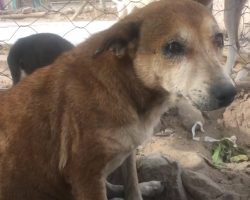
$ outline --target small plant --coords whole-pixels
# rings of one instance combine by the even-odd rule
[[[246,161],[249,159],[244,150],[244,149],[238,147],[235,142],[228,138],[224,138],[219,141],[214,143],[212,150],[212,160],[214,165],[217,166],[218,166],[224,163],[237,162]]]

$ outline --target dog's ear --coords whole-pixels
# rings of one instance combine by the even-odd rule
[[[198,2],[211,9],[213,1],[214,0],[193,0],[197,2]]]
[[[138,21],[139,22],[120,22],[115,25],[110,29],[107,32],[107,34],[104,34],[104,39],[99,47],[96,51],[94,55],[94,57],[95,57],[101,54],[106,51],[109,51],[114,55],[119,58],[121,58],[125,56],[126,55],[132,56],[135,52],[137,48],[137,45],[140,33],[140,28],[142,23]]]

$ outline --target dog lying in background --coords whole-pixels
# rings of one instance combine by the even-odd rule
[[[16,42],[11,48],[7,60],[8,64],[11,74],[14,85],[18,83],[21,79],[28,75],[32,73],[37,69],[48,65],[52,63],[58,56],[74,47],[71,43],[58,35],[50,33],[39,33],[22,38],[16,41]]]
[[[154,128],[163,113],[178,102],[179,98],[183,98],[201,110],[213,110],[228,105],[233,101],[235,94],[235,88],[229,76],[224,73],[219,62],[221,49],[223,45],[223,37],[212,15],[201,4],[188,0],[163,0],[149,5],[129,15],[108,29],[92,36],[86,41],[59,58],[50,66],[39,69],[11,89],[1,94],[0,115],[0,200],[7,200],[102,200],[106,199],[105,178],[121,165],[126,158],[124,170],[128,172],[125,182],[125,189],[127,194],[126,199],[141,199],[140,192],[137,187],[137,175],[133,172],[135,165],[133,153],[136,147],[151,137]]]

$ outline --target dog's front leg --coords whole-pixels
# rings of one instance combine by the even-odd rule
[[[134,150],[124,162],[122,165],[122,173],[124,185],[124,188],[125,200],[143,200],[140,190],[138,182],[138,179],[136,167],[136,156]]]
[[[94,175],[90,176],[89,176],[86,174],[87,179],[82,179],[78,176],[79,177],[75,177],[69,182],[71,182],[72,190],[72,194],[75,200],[107,200],[105,184],[105,180],[103,178],[99,179],[96,179]]]

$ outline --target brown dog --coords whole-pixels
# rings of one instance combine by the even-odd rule
[[[230,104],[235,95],[235,89],[229,77],[224,74],[219,62],[220,51],[223,45],[223,39],[214,19],[206,9],[197,3],[189,0],[165,0],[160,2],[153,3],[125,18],[107,30],[96,34],[82,44],[60,58],[50,67],[39,70],[5,93],[1,94],[0,103],[0,200],[101,200],[106,199],[105,188],[105,177],[118,167],[137,146],[151,136],[153,129],[163,112],[181,97],[185,98],[201,110],[212,110]]]

